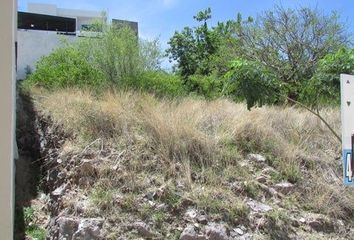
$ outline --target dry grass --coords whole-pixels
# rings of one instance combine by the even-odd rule
[[[354,211],[354,194],[352,190],[344,187],[341,180],[340,145],[325,126],[313,115],[303,110],[292,107],[265,107],[247,111],[246,106],[223,99],[208,101],[187,98],[175,100],[165,100],[157,99],[150,95],[128,92],[108,93],[102,96],[96,96],[89,92],[77,90],[67,90],[48,92],[38,89],[33,91],[37,107],[46,115],[50,115],[55,123],[63,126],[66,131],[76,136],[74,145],[84,147],[98,138],[105,145],[113,146],[121,155],[110,163],[113,167],[118,161],[126,163],[119,174],[103,163],[99,177],[113,188],[120,187],[128,187],[137,192],[147,190],[146,178],[153,176],[157,178],[160,185],[169,184],[169,181],[181,181],[191,196],[198,196],[199,201],[210,198],[209,192],[213,192],[220,182],[227,182],[231,179],[252,180],[253,174],[239,166],[239,162],[249,153],[259,153],[267,157],[267,162],[281,173],[274,181],[287,180],[297,185],[296,200],[303,207],[312,211],[328,214],[334,217],[351,218]],[[339,109],[323,109],[323,116],[340,132]],[[209,191],[202,194],[198,192],[202,184],[207,184]],[[229,205],[231,195],[225,190],[225,201],[220,201]],[[100,192],[95,192],[96,196],[100,196]],[[198,175],[197,182],[194,175]]]

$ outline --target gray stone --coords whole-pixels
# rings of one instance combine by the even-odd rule
[[[199,215],[197,218],[197,222],[201,223],[202,224],[207,224],[208,223],[208,219],[206,215]]]
[[[74,234],[77,230],[79,224],[77,220],[73,218],[65,217],[61,217],[59,218],[58,218],[57,222],[59,229],[59,234],[58,238],[61,239],[69,239],[71,240]]]
[[[294,189],[294,185],[288,182],[280,182],[282,183],[275,184],[274,187],[275,190],[283,194],[287,194],[293,191]]]
[[[251,199],[251,200],[248,201],[247,204],[254,212],[262,212],[262,213],[270,211],[273,209],[271,206],[261,203]]]
[[[299,219],[299,222],[303,224],[306,223],[306,219],[302,217]]]
[[[54,196],[60,196],[64,195],[66,188],[67,190],[67,186],[68,185],[64,184],[54,190],[51,194]]]
[[[143,222],[142,221],[138,221],[134,223],[133,226],[138,232],[141,236],[148,238],[150,238],[154,236],[154,235],[150,230],[149,226]]]
[[[265,176],[261,175],[262,176],[258,176],[256,179],[256,181],[261,182],[259,183],[263,183],[267,182],[267,178]]]
[[[316,231],[320,232],[324,232],[329,233],[334,232],[335,228],[333,223],[323,218],[318,218],[316,219],[312,219],[307,221],[307,223],[310,227]]]
[[[279,172],[273,168],[271,167],[268,167],[264,168],[261,172],[261,174],[268,175],[274,174],[278,174]]]
[[[210,240],[228,240],[229,238],[228,236],[226,227],[223,224],[211,223],[205,227],[206,231],[207,239]]]
[[[197,210],[193,209],[189,209],[185,212],[184,216],[186,219],[193,220],[197,217],[198,213]]]
[[[265,162],[266,160],[266,159],[263,155],[257,154],[248,154],[247,157],[250,161],[261,162]]]
[[[240,236],[234,239],[241,240],[250,240],[254,239],[253,235],[249,233],[247,233],[242,236]]]
[[[234,228],[233,231],[239,235],[243,235],[244,233],[244,231],[240,228]]]
[[[198,235],[196,231],[195,230],[193,225],[187,225],[186,229],[185,227],[184,229],[180,236],[180,240],[206,240],[206,238],[202,235]]]
[[[74,234],[72,239],[75,240],[83,240],[81,239],[88,240],[98,240],[102,239],[101,232],[102,227],[104,220],[100,218],[90,218],[88,219],[81,219],[77,230]]]

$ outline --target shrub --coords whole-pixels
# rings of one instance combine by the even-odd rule
[[[65,47],[56,49],[50,54],[41,58],[36,67],[36,71],[30,75],[26,81],[26,85],[34,85],[49,88],[55,88],[75,86],[91,86],[98,87],[104,84],[102,73],[91,65],[85,52],[77,45],[66,45]]]
[[[148,71],[141,74],[137,79],[135,83],[132,87],[135,87],[145,91],[154,93],[160,96],[179,96],[185,94],[185,90],[181,79],[179,76],[175,75],[168,74],[161,71]]]
[[[110,83],[117,86],[122,86],[128,80],[137,76],[141,70],[142,66],[139,63],[139,47],[137,38],[134,32],[130,28],[126,27],[120,28],[118,29],[113,26],[107,26],[100,38],[86,40],[86,46],[90,48],[86,50],[90,52],[90,55],[93,59],[93,63],[97,69],[101,71],[105,79]]]
[[[35,85],[51,89],[76,86],[81,88],[84,87],[90,87],[97,89],[111,87],[119,87],[134,86],[138,77],[142,76],[145,71],[155,71],[159,69],[161,55],[158,41],[141,41],[139,42],[134,32],[127,26],[119,28],[108,25],[102,27],[103,31],[95,38],[81,38],[74,43],[64,42],[64,46],[57,49],[47,56],[42,57],[36,66],[37,70],[27,78],[25,85],[30,86]],[[165,88],[167,92],[176,91],[179,86],[178,79],[171,76],[168,84],[163,83],[163,78],[168,78],[168,74],[162,75],[157,73],[153,74],[149,73],[144,77],[145,81],[143,88],[151,89],[151,85],[161,93]]]
[[[220,77],[219,77],[215,74],[207,75],[207,76],[196,74],[191,76],[188,79],[188,84],[192,85],[191,89],[194,89],[196,93],[200,94],[207,98],[214,98],[219,97],[222,95],[224,86],[225,86],[225,82],[224,78]]]

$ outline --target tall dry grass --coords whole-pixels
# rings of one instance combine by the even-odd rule
[[[304,208],[336,217],[351,218],[354,211],[354,194],[352,190],[343,186],[341,176],[340,145],[330,132],[317,118],[307,111],[293,107],[263,107],[248,111],[245,105],[224,99],[209,101],[187,98],[173,100],[167,99],[157,99],[150,95],[131,92],[108,93],[100,97],[88,91],[68,89],[49,93],[38,89],[33,91],[37,108],[44,114],[50,115],[55,123],[63,126],[64,130],[76,136],[77,145],[84,146],[97,139],[129,153],[125,155],[134,170],[162,172],[167,178],[182,178],[190,185],[192,172],[197,171],[204,173],[213,172],[215,184],[220,184],[221,179],[230,175],[230,168],[238,178],[250,179],[253,175],[239,168],[239,162],[249,153],[259,153],[267,157],[267,163],[279,171],[278,180],[287,180],[297,185],[297,200]],[[339,109],[329,108],[322,111],[323,116],[339,133],[340,129],[340,118]]]

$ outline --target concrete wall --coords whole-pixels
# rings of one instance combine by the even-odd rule
[[[0,71],[0,109],[1,113],[0,136],[0,233],[1,235],[0,239],[9,240],[13,239],[14,201],[14,163],[13,159],[14,153],[14,143],[15,139],[14,135],[15,119],[15,35],[17,26],[16,21],[17,4],[15,0],[0,0],[0,20],[1,24],[0,45],[1,58]]]
[[[49,15],[53,15],[56,16],[57,14],[57,8],[55,4],[51,4],[33,3],[28,3],[27,7],[27,11],[33,13]]]
[[[83,24],[87,24],[91,23],[93,19],[97,18],[101,18],[101,12],[97,11],[82,10],[78,9],[73,9],[57,8],[57,6],[53,4],[33,3],[28,3],[27,11],[33,13],[49,15],[57,16],[74,18],[77,19],[76,27],[76,31],[80,31],[81,29],[81,25]]]
[[[74,41],[78,38],[74,36],[59,35],[55,32],[49,31],[25,30],[17,30],[18,47],[17,70],[17,79],[24,79],[26,76],[26,68],[28,65],[33,72],[34,72],[36,64],[41,57],[47,55],[57,48],[62,46],[62,40],[65,39],[69,41]]]
[[[70,17],[81,17],[96,18],[101,17],[101,12],[97,11],[84,10],[74,9],[57,8],[57,16]]]

